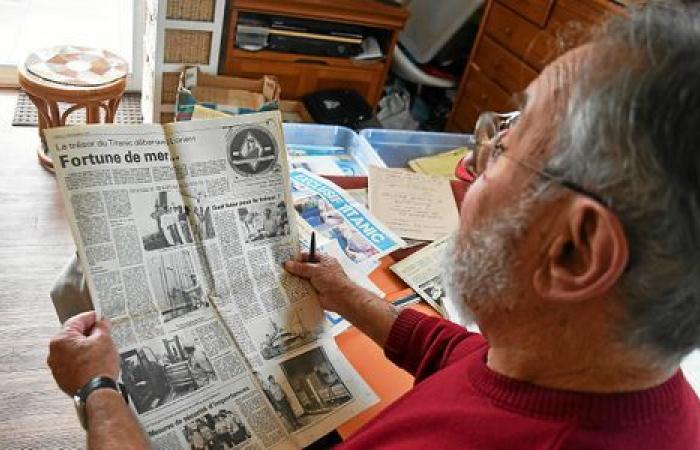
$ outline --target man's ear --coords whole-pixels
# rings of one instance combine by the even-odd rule
[[[601,204],[585,197],[577,196],[569,206],[563,219],[557,222],[555,229],[556,237],[549,242],[547,251],[533,277],[533,287],[540,296],[553,301],[576,302],[600,297],[609,292],[619,279],[626,268],[629,254],[627,241],[622,225],[617,217],[612,211]]]

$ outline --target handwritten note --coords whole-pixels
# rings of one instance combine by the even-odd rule
[[[458,227],[459,215],[448,179],[414,173],[404,170],[370,167],[368,183],[370,212],[401,237],[420,240],[436,240],[454,231]]]

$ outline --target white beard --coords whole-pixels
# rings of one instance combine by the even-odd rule
[[[513,205],[503,209],[487,220],[476,224],[463,235],[455,233],[446,248],[442,263],[442,280],[447,291],[447,297],[444,301],[444,306],[448,319],[465,327],[476,322],[475,309],[479,314],[491,313],[495,310],[511,308],[517,299],[515,293],[516,283],[513,276],[513,268],[516,262],[517,248],[525,229],[531,208],[535,202],[533,194],[524,193]]]

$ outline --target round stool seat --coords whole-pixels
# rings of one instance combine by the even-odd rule
[[[77,109],[86,109],[86,123],[101,123],[100,109],[104,110],[104,123],[112,123],[126,86],[127,62],[114,54],[103,50],[72,46],[60,46],[34,52],[27,59],[24,65],[18,67],[19,84],[37,108],[42,145],[38,153],[39,161],[47,170],[53,170],[53,164],[48,156],[43,129],[66,125],[66,118]],[[61,113],[57,103],[64,103],[70,105]]]

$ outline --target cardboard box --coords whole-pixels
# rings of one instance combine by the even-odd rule
[[[314,122],[303,103],[299,101],[287,100],[281,100],[279,103],[279,110],[281,111],[283,118],[283,122],[288,123],[314,123]]]
[[[259,79],[252,79],[214,75],[201,72],[198,67],[188,67],[181,73],[176,101],[176,121],[182,121],[191,120],[192,113],[195,105],[199,105],[215,110],[225,112],[229,114],[242,114],[262,111],[277,110],[279,106],[280,87],[275,77],[265,76]]]

